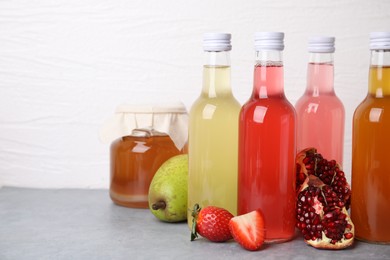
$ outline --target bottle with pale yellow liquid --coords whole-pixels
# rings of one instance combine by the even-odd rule
[[[202,208],[210,205],[225,208],[235,216],[237,212],[237,174],[238,168],[237,164],[238,158],[238,118],[241,106],[232,93],[230,79],[230,66],[231,34],[209,33],[204,35],[203,44],[205,55],[205,61],[203,69],[203,88],[200,96],[191,107],[189,118],[189,149],[188,206],[191,210],[196,202]],[[188,223],[191,228],[192,222],[191,211],[188,211]]]

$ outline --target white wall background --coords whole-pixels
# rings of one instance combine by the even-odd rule
[[[231,55],[233,92],[242,104],[251,94],[254,52],[253,47],[253,32],[258,31],[285,31],[285,93],[293,105],[305,89],[307,51],[306,42],[310,34],[336,35],[335,72],[335,88],[346,109],[345,166],[346,175],[350,178],[351,144],[351,120],[354,109],[366,94],[369,56],[368,45],[368,35],[370,31],[390,30],[390,0],[359,1],[347,0],[330,1],[296,0],[277,1],[273,0],[260,1],[256,0],[239,1],[227,0],[206,1],[76,0],[0,0],[0,186],[45,187],[107,188],[109,181],[109,168],[108,146],[98,141],[98,130],[103,121],[111,115],[117,105],[123,102],[148,101],[157,99],[180,98],[188,108],[200,93],[203,59],[201,41],[203,32],[219,31],[232,33],[233,50]]]

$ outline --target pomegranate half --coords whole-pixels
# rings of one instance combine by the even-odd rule
[[[354,238],[354,226],[349,216],[347,209],[350,200],[351,190],[346,180],[344,173],[335,161],[328,161],[321,156],[314,148],[304,150],[297,155],[297,205],[296,209],[297,227],[303,235],[306,243],[316,248],[333,249],[340,249],[348,247],[353,244]]]

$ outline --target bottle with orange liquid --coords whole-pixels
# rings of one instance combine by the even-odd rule
[[[230,63],[231,35],[224,33],[208,33],[204,35],[203,42],[205,61],[203,68],[203,87],[200,95],[191,108],[189,115],[189,139],[188,143],[189,149],[188,204],[189,209],[196,203],[203,207],[211,205],[224,208],[236,216],[237,212],[237,177],[238,145],[238,118],[241,106],[232,93],[230,77]],[[191,211],[188,211],[188,223],[191,228],[192,222]]]
[[[357,239],[374,243],[379,243],[390,244],[390,158],[389,154],[390,140],[390,32],[376,32],[370,34],[370,39],[371,59],[369,71],[369,79],[368,94],[361,104],[356,109],[353,118],[352,159],[352,185],[351,208],[351,216],[355,226]]]
[[[293,238],[295,227],[295,165],[296,143],[296,117],[294,108],[287,100],[284,93],[284,84],[282,50],[284,49],[284,33],[269,32],[255,34],[256,63],[254,70],[254,85],[252,95],[245,105],[241,109],[239,121],[238,211],[238,215],[259,209],[263,212],[266,230],[264,239],[267,243],[288,241]]]
[[[345,111],[342,103],[335,93],[333,84],[334,74],[333,54],[335,50],[334,45],[335,37],[311,37],[309,40],[309,45],[308,49],[310,53],[309,62],[307,66],[307,86],[304,94],[297,102],[295,106],[297,114],[297,150],[300,151],[306,148],[313,147],[328,160],[336,160],[341,166],[343,162],[344,130]]]

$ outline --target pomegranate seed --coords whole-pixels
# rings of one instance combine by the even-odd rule
[[[333,217],[333,213],[331,212],[330,212],[326,214],[325,217],[326,218],[332,218]]]
[[[353,236],[353,234],[351,233],[348,233],[344,234],[344,237],[347,239],[351,239]]]
[[[340,214],[338,218],[338,219],[342,220],[346,219],[346,215],[344,214]]]

